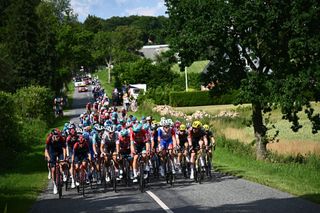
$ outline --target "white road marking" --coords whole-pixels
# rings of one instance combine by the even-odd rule
[[[146,193],[148,193],[161,207],[168,213],[172,213],[174,212],[170,209],[169,208],[169,207],[160,200],[155,194],[150,191],[146,191]]]

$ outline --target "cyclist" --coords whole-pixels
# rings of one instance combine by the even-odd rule
[[[77,142],[75,143],[72,157],[72,161],[75,165],[75,170],[77,175],[80,169],[85,169],[86,171],[88,160],[91,161],[91,155],[90,157],[89,147],[88,143],[82,135],[80,135]],[[79,186],[79,176],[78,174],[76,181],[76,186]]]
[[[115,163],[115,169],[117,173],[118,167],[117,157],[116,148],[116,144],[117,144],[119,139],[117,134],[115,134],[116,127],[113,125],[106,127],[106,130],[102,136],[101,144],[100,148],[101,154],[104,158],[106,168],[109,163],[110,157],[111,155]],[[105,178],[106,182],[110,182],[110,178],[108,172],[106,172],[106,176]]]
[[[75,128],[74,130],[73,128],[69,130],[69,134],[70,133],[66,140],[66,151],[67,159],[70,159],[71,162],[70,171],[72,183],[71,184],[71,188],[75,188],[74,175],[73,170],[74,172],[74,165],[71,160],[72,160],[71,158],[73,155],[73,148],[75,144],[78,140],[78,135],[76,133]]]
[[[131,151],[131,155],[133,158],[133,172],[134,178],[133,182],[135,183],[138,182],[137,175],[138,177],[138,159],[139,153],[142,153],[142,156],[146,166],[145,169],[147,172],[150,168],[147,165],[148,159],[146,155],[146,154],[149,155],[150,151],[150,138],[148,135],[147,131],[142,128],[142,124],[140,123],[136,123],[132,128],[130,135]],[[144,178],[147,178],[147,174],[145,174]],[[144,171],[140,171],[141,174]]]
[[[118,134],[119,134],[119,139],[117,144],[116,145],[116,149],[118,154],[120,154],[120,159],[121,161],[123,157],[127,157],[129,156],[131,152],[130,151],[130,131],[127,129],[123,128]],[[121,179],[123,175],[123,168],[120,168],[119,171],[119,178]],[[127,170],[126,172],[128,172]]]
[[[171,160],[173,167],[174,168],[173,161],[174,157],[172,149],[175,148],[176,144],[176,139],[174,129],[171,127],[170,126],[171,122],[170,119],[166,120],[167,119],[162,119],[160,124],[161,126],[162,127],[158,128],[158,142],[160,143],[159,146],[159,152],[161,155],[161,159],[163,162],[164,158],[162,158],[166,155],[166,151],[168,150],[171,157]],[[164,176],[164,169],[162,164],[160,167],[160,172],[161,176]],[[175,169],[173,169],[172,170],[173,174],[175,173]]]
[[[93,166],[94,168],[97,172],[97,184],[99,184],[101,183],[100,172],[100,160],[101,162],[100,156],[101,154],[100,149],[103,132],[104,128],[102,125],[96,124],[94,125],[94,129],[91,133],[92,147],[94,155],[93,156]],[[92,178],[95,179],[95,177]]]
[[[66,155],[65,143],[65,139],[61,136],[59,129],[53,129],[49,135],[47,136],[45,150],[45,155],[49,163],[49,165],[51,169],[51,173],[53,184],[53,193],[57,195],[57,187],[55,181],[55,169],[57,157],[59,161],[60,161],[64,160]],[[60,169],[62,174],[63,173],[62,168],[62,164],[60,164]],[[65,181],[66,177],[64,177]]]
[[[205,144],[205,147],[208,151],[208,142],[207,137],[203,128],[202,127],[202,123],[199,121],[194,121],[192,124],[190,131],[189,129],[188,137],[188,141],[191,151],[191,162],[190,169],[191,167],[190,179],[194,179],[194,166],[196,153],[200,150],[200,152]]]
[[[187,129],[185,124],[181,124],[178,128],[177,133],[176,131],[176,136],[177,144],[176,148],[178,152],[178,161],[177,165],[179,169],[180,171],[181,169],[181,162],[183,154],[186,158],[187,157],[188,141],[188,134]]]
[[[216,145],[213,132],[210,130],[209,125],[205,124],[204,126],[203,124],[203,127],[205,131],[208,141],[208,148],[207,152],[208,156],[208,160],[211,166],[212,154],[213,154],[212,151],[212,147],[214,151]]]

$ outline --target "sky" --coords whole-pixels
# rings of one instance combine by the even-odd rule
[[[164,4],[164,0],[71,0],[71,5],[73,9],[78,15],[79,21],[83,22],[89,14],[105,19],[109,18],[113,16],[131,16],[129,15],[154,16],[165,15],[166,8]]]

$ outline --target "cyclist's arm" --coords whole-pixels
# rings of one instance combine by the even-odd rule
[[[203,136],[204,143],[207,148],[208,145],[208,139],[206,135]]]
[[[97,146],[96,140],[96,136],[94,135],[93,134],[92,141],[92,147],[95,155],[96,153],[97,155],[97,150],[96,146]]]

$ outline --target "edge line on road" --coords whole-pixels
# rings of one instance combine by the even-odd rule
[[[150,191],[146,191],[146,193],[150,195],[160,206],[161,207],[168,213],[173,213],[173,211],[164,203],[159,199],[161,198],[158,198],[155,194]]]

